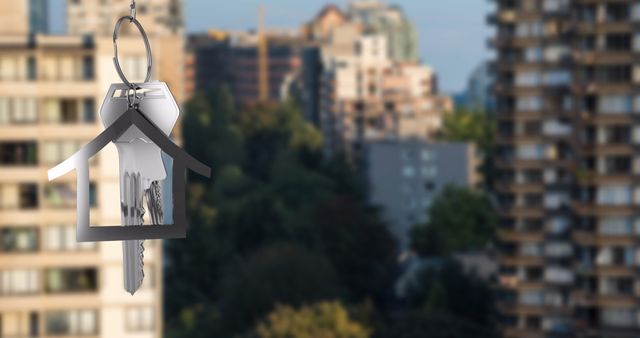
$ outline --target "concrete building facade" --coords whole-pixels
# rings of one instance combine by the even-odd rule
[[[365,164],[369,191],[369,201],[372,205],[381,207],[383,220],[388,224],[392,233],[398,241],[401,253],[409,250],[409,232],[414,225],[425,223],[428,219],[428,210],[433,200],[446,185],[476,187],[480,180],[478,169],[480,162],[477,156],[475,145],[466,143],[431,143],[418,139],[411,140],[380,141],[367,143]]]
[[[497,34],[491,41],[498,55],[495,65],[498,127],[498,166],[501,172],[496,186],[500,209],[500,257],[502,285],[505,289],[500,305],[505,337],[640,337],[640,279],[638,273],[640,250],[638,243],[640,224],[637,206],[640,201],[638,141],[640,133],[637,116],[640,111],[638,103],[639,64],[635,56],[640,49],[637,25],[640,20],[640,4],[636,1],[586,0],[496,1],[497,9],[488,19],[497,26]]]
[[[260,101],[260,75],[259,67],[260,63],[259,34],[250,32],[212,31],[206,34],[192,35],[189,39],[188,48],[191,59],[187,69],[192,69],[190,79],[192,92],[207,90],[215,87],[226,86],[230,89],[237,103],[240,107]],[[296,80],[301,76],[303,53],[306,47],[306,40],[296,31],[280,31],[272,30],[265,33],[266,46],[265,61],[267,66],[264,75],[266,77],[268,100],[275,102],[287,99]]]
[[[67,0],[67,35],[102,35],[107,36],[112,34],[116,20],[125,15],[129,15],[129,7],[132,0]],[[184,35],[183,0],[146,0],[137,2],[137,17],[139,21],[144,22],[144,28],[149,35],[166,36]],[[135,27],[124,27],[124,34],[128,34],[127,30],[137,35]]]
[[[441,126],[443,115],[453,110],[453,104],[449,97],[439,95],[435,90],[435,74],[428,66],[412,63],[396,63],[388,56],[387,39],[384,35],[371,35],[363,34],[351,25],[335,28],[333,33],[336,37],[331,43],[321,46],[322,60],[322,75],[319,96],[319,119],[320,127],[325,137],[325,145],[329,154],[341,153],[358,162],[363,146],[370,141],[416,137],[425,139],[432,137]]]
[[[149,337],[162,337],[162,253],[160,241],[145,242],[145,279],[142,287],[133,297],[123,289],[122,251],[121,242],[77,243],[75,235],[76,211],[75,172],[50,183],[47,179],[47,170],[64,160],[102,131],[98,110],[111,83],[120,81],[112,64],[113,46],[110,36],[52,36],[29,33],[28,26],[16,32],[16,26],[0,21],[0,337]],[[90,161],[90,199],[92,224],[120,224],[120,199],[118,157],[115,147],[111,145]],[[160,36],[153,34],[151,38],[155,64],[153,78],[167,81],[178,102],[182,100],[182,39],[178,36]],[[138,81],[144,79],[146,60],[139,36],[124,36],[119,39],[120,60],[129,80]],[[28,0],[20,1],[2,1],[2,15],[24,17],[27,23]],[[3,10],[18,10],[14,15]]]
[[[372,34],[379,34],[385,36],[387,40],[388,55],[392,60],[400,62],[419,62],[418,37],[416,28],[407,18],[400,6],[388,5],[379,0],[358,0],[350,2],[346,14],[351,21],[362,25],[365,32]]]

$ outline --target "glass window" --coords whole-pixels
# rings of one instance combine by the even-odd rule
[[[38,250],[38,228],[4,228],[0,230],[0,252],[33,252]]]
[[[530,47],[525,50],[525,60],[528,62],[538,62],[542,60],[543,54],[542,49],[539,47]]]
[[[10,295],[31,294],[39,292],[39,286],[38,271],[34,269],[16,269],[12,270],[0,270],[0,295]]]
[[[521,86],[536,86],[540,84],[541,82],[541,78],[540,73],[533,71],[535,72],[523,72],[517,73],[516,78],[516,85]]]
[[[28,335],[29,329],[29,323],[30,319],[28,313],[20,313],[4,312],[0,314],[0,337],[24,337]]]
[[[95,100],[91,98],[87,98],[83,100],[83,122],[87,123],[91,123],[95,122]]]
[[[0,142],[0,165],[10,166],[11,165],[18,165],[22,166],[29,165],[37,165],[37,146],[36,142]]]
[[[608,308],[604,308],[602,311],[602,318],[603,324],[615,327],[627,327],[636,326],[636,314],[634,309],[622,308],[624,309]]]
[[[437,167],[433,166],[425,166],[421,168],[422,174],[424,177],[433,178],[436,176],[437,176]]]
[[[632,197],[631,188],[628,186],[602,186],[598,188],[597,195],[597,201],[599,204],[610,205],[625,205],[631,203]]]
[[[544,76],[544,83],[551,86],[568,85],[571,81],[571,75],[568,71],[558,70],[551,71],[547,71]]]
[[[409,178],[411,178],[415,176],[415,172],[416,172],[415,168],[412,166],[405,166],[402,172],[404,177]]]
[[[97,290],[97,272],[95,268],[53,268],[46,270],[46,274],[45,289],[47,293],[66,293],[89,292]]]
[[[631,97],[624,95],[607,95],[605,96],[601,96],[598,102],[598,112],[604,114],[613,114],[630,113],[632,109],[632,102]]]
[[[135,308],[129,308],[125,310],[125,327],[128,332],[147,332],[154,331],[155,327],[155,314],[154,308],[150,307],[137,307]]]
[[[94,77],[94,58],[91,56],[84,56],[82,60],[82,76],[83,80],[92,80]]]
[[[75,310],[73,311],[58,311],[46,313],[45,318],[46,334],[50,336],[70,336],[93,335],[98,335],[97,311],[93,310]]]
[[[518,97],[516,105],[516,109],[520,111],[536,111],[541,110],[543,105],[543,101],[541,97],[537,96],[524,96],[522,97]]]
[[[31,56],[27,58],[27,79],[30,80],[36,80],[37,76],[37,68],[36,61],[35,57]]]
[[[28,124],[37,122],[37,104],[36,99],[30,98],[14,98],[0,97],[0,124]]]
[[[48,226],[44,231],[43,248],[48,251],[83,251],[94,250],[98,247],[96,242],[76,242],[76,232],[75,225],[63,225],[61,226]]]
[[[544,292],[542,291],[524,291],[519,294],[520,302],[521,304],[528,305],[543,305],[544,301]]]
[[[0,209],[32,209],[38,207],[38,203],[37,184],[32,184],[23,183],[21,184],[0,184]]]
[[[599,224],[599,233],[605,235],[632,235],[632,224],[631,219],[624,217],[609,216],[600,219]]]

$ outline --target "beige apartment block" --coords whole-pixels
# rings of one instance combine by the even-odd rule
[[[131,0],[67,0],[67,30],[69,35],[82,35],[87,34],[108,35],[112,34],[114,25],[117,19],[125,15],[129,15]],[[183,0],[137,0],[137,19],[143,23],[148,35],[169,36],[179,36],[184,33],[183,12]],[[132,33],[136,28],[132,27]]]
[[[344,25],[335,28],[333,42],[321,47],[324,70],[321,83],[320,124],[326,141],[327,149],[330,153],[343,153],[353,159],[358,158],[365,143],[374,141],[411,138],[430,139],[441,128],[443,116],[452,110],[453,104],[450,98],[438,95],[435,89],[435,74],[429,67],[414,63],[401,63],[393,61],[389,58],[386,37],[382,35],[365,35],[352,25]]]
[[[29,31],[29,16],[27,2],[25,1],[0,1],[0,32],[7,34],[14,34],[18,35],[27,34]]]
[[[133,297],[123,289],[121,242],[77,243],[75,239],[76,208],[75,174],[69,174],[53,182],[47,181],[47,170],[65,159],[103,130],[98,111],[111,82],[120,82],[112,63],[113,47],[111,37],[21,35],[0,31],[0,337],[122,337],[149,338],[162,336],[162,254],[160,241],[145,241],[145,279],[142,287]],[[120,224],[118,158],[114,145],[109,145],[91,161],[91,224]],[[166,80],[180,104],[182,98],[182,39],[173,36],[151,38],[154,51],[155,68],[153,79]],[[126,74],[133,81],[144,79],[146,60],[143,45],[138,35],[119,39],[120,61]]]

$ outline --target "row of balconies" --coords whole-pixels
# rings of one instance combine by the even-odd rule
[[[637,3],[632,5],[627,2],[622,2],[573,4],[568,0],[543,0],[539,2],[530,0],[526,0],[521,2],[517,1],[513,2],[499,2],[499,6],[498,11],[487,16],[487,23],[497,25],[514,23],[525,17],[540,17],[558,15],[568,16],[570,13],[578,21],[594,23],[610,23],[632,21],[640,20],[640,13]]]
[[[96,292],[98,288],[98,277],[97,268],[57,268],[35,269],[23,269],[15,270],[7,269],[0,271],[0,296],[23,296],[43,294],[78,293]]]

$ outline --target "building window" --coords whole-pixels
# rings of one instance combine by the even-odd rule
[[[630,186],[602,186],[598,189],[597,198],[597,203],[604,205],[624,205],[632,203],[632,192]]]
[[[31,166],[37,164],[37,147],[36,142],[0,142],[0,165],[8,166],[13,165],[26,166],[24,165]]]
[[[37,110],[37,104],[36,99],[28,98],[14,98],[0,97],[0,125],[21,124],[29,124],[36,123],[38,115]]]
[[[77,191],[75,183],[50,183],[45,186],[44,197],[44,207],[56,209],[75,208],[77,200]],[[95,183],[91,182],[89,188],[89,199],[91,207],[97,207],[97,195]]]
[[[84,56],[82,60],[82,76],[83,80],[92,80],[94,77],[94,58],[91,56]]]
[[[33,252],[38,250],[38,228],[5,228],[0,230],[0,252]]]
[[[33,269],[16,269],[14,270],[0,270],[0,295],[16,295],[33,294],[39,292],[39,284],[38,271]]]
[[[425,190],[429,191],[430,192],[434,190],[435,190],[435,183],[430,181],[429,181],[425,183]]]
[[[91,98],[87,98],[83,100],[83,122],[86,123],[91,123],[95,122],[95,100]]]
[[[33,209],[38,207],[38,201],[37,184],[32,184],[23,183],[21,184],[0,184],[0,209]]]
[[[543,99],[539,96],[525,96],[517,98],[516,109],[520,111],[537,111],[542,109],[543,105]]]
[[[0,314],[0,337],[35,337],[39,335],[38,314],[34,312],[30,313],[18,313],[4,312]]]
[[[125,310],[125,327],[128,332],[149,332],[155,330],[155,314],[154,308],[150,307],[138,307],[134,308],[129,308]]]
[[[426,166],[421,168],[422,174],[424,177],[429,178],[434,178],[436,175],[437,177],[437,168],[434,166]]]
[[[524,305],[531,305],[535,306],[538,305],[543,305],[544,303],[544,291],[525,291],[519,294],[520,303]]]
[[[75,226],[69,225],[67,226],[48,226],[44,231],[43,248],[48,251],[87,251],[94,250],[98,247],[96,242],[76,242],[76,230]]]
[[[416,170],[415,169],[413,166],[405,166],[402,171],[404,177],[408,178],[412,178],[415,177]]]
[[[97,272],[95,268],[55,268],[51,269],[47,269],[46,274],[45,289],[47,293],[67,293],[90,292],[97,290]]]
[[[614,327],[628,327],[637,326],[636,321],[636,314],[634,309],[629,309],[625,308],[623,309],[607,308],[602,309],[602,320],[603,324]]]
[[[75,123],[79,121],[78,114],[78,103],[74,100],[68,99],[64,99],[60,101],[60,123]]]
[[[32,81],[37,79],[37,66],[35,57],[31,56],[27,58],[27,79]]]
[[[97,311],[93,310],[75,310],[73,311],[58,311],[46,313],[45,316],[46,334],[50,336],[71,336],[94,335],[98,335]]]
[[[631,112],[632,108],[632,102],[631,97],[624,95],[606,95],[600,97],[598,101],[598,112],[604,114],[626,114]]]
[[[45,164],[54,165],[60,163],[65,160],[71,156],[80,149],[84,142],[80,141],[67,140],[63,141],[47,141],[43,143],[42,159]]]
[[[537,86],[541,84],[541,74],[538,72],[521,72],[516,74],[516,81],[515,81],[517,86]]]
[[[435,158],[435,154],[432,152],[428,150],[422,150],[421,153],[421,157],[423,161],[429,161],[434,159]]]

